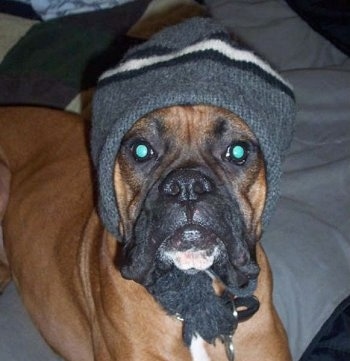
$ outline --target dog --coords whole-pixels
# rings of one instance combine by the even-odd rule
[[[165,310],[155,289],[160,286],[152,279],[152,272],[161,274],[174,267],[187,277],[199,275],[206,277],[205,270],[215,267],[218,274],[230,264],[234,264],[233,283],[238,287],[256,281],[255,295],[260,302],[260,309],[248,320],[240,323],[233,337],[236,360],[291,360],[285,332],[272,303],[272,285],[270,268],[265,254],[259,242],[267,187],[264,160],[255,137],[244,121],[227,110],[207,105],[166,107],[140,118],[123,138],[113,172],[123,237],[134,239],[126,248],[104,227],[97,214],[94,199],[94,175],[89,157],[86,124],[78,115],[42,108],[20,107],[0,108],[1,184],[0,192],[4,245],[1,251],[1,281],[3,286],[11,277],[17,286],[24,304],[40,332],[51,347],[66,360],[153,360],[228,360],[225,344],[218,339],[210,343],[197,336],[187,348],[183,338],[184,323]],[[180,301],[191,302],[179,287]],[[219,295],[220,284],[213,280],[213,290]],[[198,288],[207,286],[198,278]],[[238,224],[229,217],[240,217]],[[233,148],[238,145],[235,156]]]
[[[291,86],[264,61],[232,39],[222,26],[209,19],[194,18],[162,31],[127,52],[121,62],[101,75],[94,94],[91,123],[87,124],[78,116],[54,110],[31,108],[2,108],[0,119],[0,213],[3,217],[3,238],[0,256],[0,273],[2,288],[12,277],[33,320],[50,346],[66,360],[186,360],[191,361],[256,360],[287,361],[291,359],[285,332],[272,303],[272,284],[270,267],[259,241],[278,199],[278,186],[282,160],[291,140],[295,115],[295,100]]]

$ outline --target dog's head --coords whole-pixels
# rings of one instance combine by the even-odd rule
[[[174,266],[185,273],[192,274],[212,267],[218,273],[230,278],[229,283],[236,287],[244,287],[258,276],[258,268],[255,262],[255,245],[261,234],[261,217],[265,201],[266,187],[264,162],[256,139],[244,121],[228,111],[210,106],[180,106],[161,109],[141,118],[126,135],[122,141],[115,168],[115,185],[121,219],[121,227],[125,242],[122,272],[124,276],[146,285],[152,282],[153,271],[157,268],[165,272]]]

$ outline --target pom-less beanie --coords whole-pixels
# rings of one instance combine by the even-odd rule
[[[106,228],[118,238],[119,215],[114,186],[114,165],[122,138],[138,119],[150,112],[168,106],[205,104],[224,108],[236,114],[246,122],[257,138],[265,160],[267,176],[267,199],[263,214],[263,223],[266,227],[279,195],[279,181],[281,174],[281,162],[290,144],[294,128],[295,104],[293,92],[290,85],[264,61],[253,53],[235,42],[224,28],[211,19],[203,18],[193,18],[178,25],[166,28],[144,43],[135,47],[129,51],[118,65],[102,74],[99,80],[94,98],[91,137],[91,148],[94,165],[96,169],[99,195],[99,214]]]

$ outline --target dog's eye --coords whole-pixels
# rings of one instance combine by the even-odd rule
[[[225,159],[238,165],[243,165],[246,161],[249,154],[249,145],[245,142],[239,141],[241,142],[235,142],[228,146],[225,153],[224,152],[224,157]]]
[[[154,150],[152,148],[148,142],[144,141],[136,141],[132,146],[132,153],[135,160],[143,162],[148,160],[154,156],[155,154]]]

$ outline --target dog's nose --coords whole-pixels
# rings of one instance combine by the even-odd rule
[[[159,187],[159,190],[162,195],[174,197],[178,201],[193,201],[197,200],[201,196],[212,191],[214,187],[213,183],[206,175],[201,172],[197,170],[185,169],[179,169],[171,172],[162,182]]]

